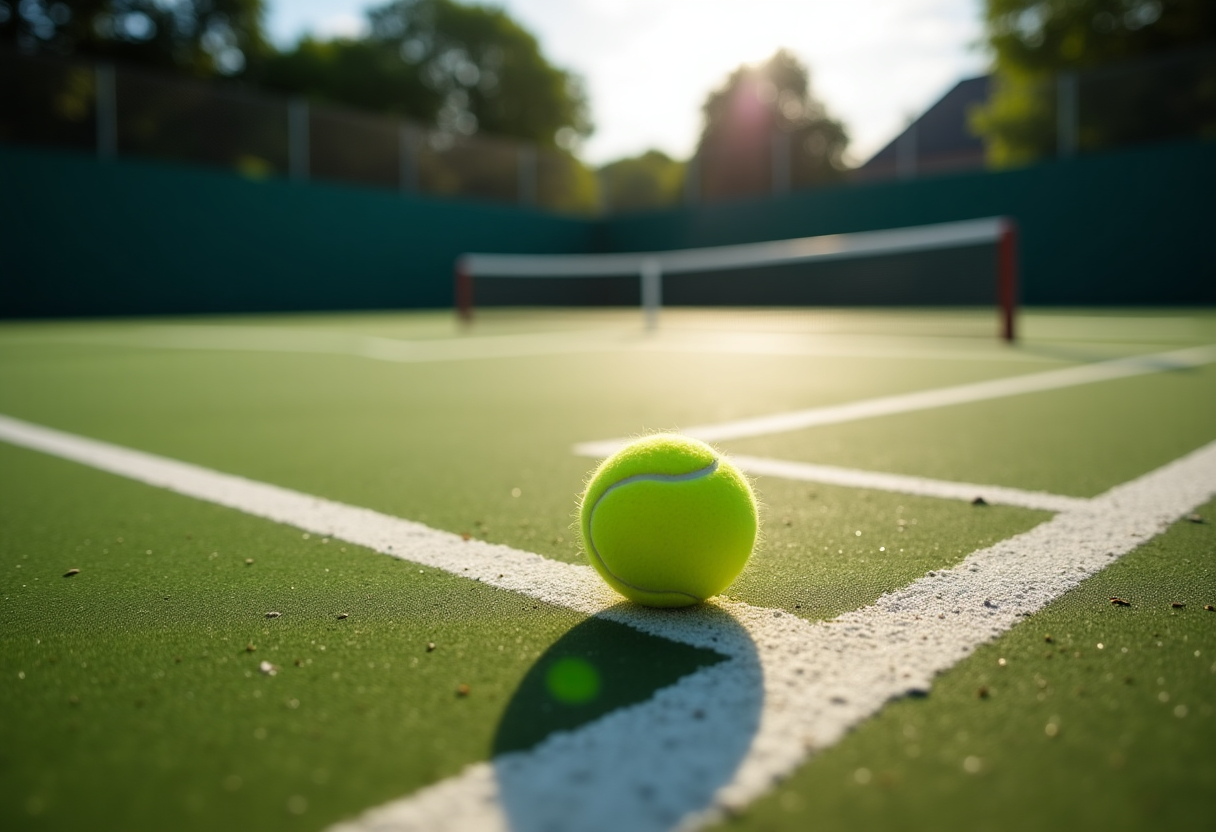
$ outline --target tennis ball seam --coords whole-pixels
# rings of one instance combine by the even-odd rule
[[[612,484],[601,493],[592,506],[587,522],[587,540],[592,555],[607,573],[623,585],[642,592],[655,593],[667,593],[684,596],[699,602],[705,600],[684,591],[665,589],[654,589],[638,586],[623,579],[610,568],[598,551],[592,530],[595,513],[603,499],[616,489],[632,483],[647,481],[669,483],[690,481],[710,476],[718,470],[720,460],[715,457],[710,464],[700,469],[682,474],[655,474],[647,473],[632,475]]]

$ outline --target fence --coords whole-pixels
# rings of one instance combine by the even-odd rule
[[[404,120],[268,94],[231,84],[207,83],[120,67],[54,61],[0,52],[0,142],[57,147],[97,154],[98,158],[137,157],[224,167],[254,178],[274,176],[348,183],[428,195],[472,198],[577,213],[593,212],[597,207],[592,174],[570,155],[499,138],[455,135]]]
[[[976,122],[997,128],[997,138],[990,146],[992,161],[1016,164],[1158,142],[1193,139],[1216,138],[1216,50],[1206,49],[1166,54],[1142,60],[1110,64],[1081,71],[1062,72],[1053,77],[1002,77],[995,82],[989,103]]]
[[[140,157],[225,167],[254,178],[274,176],[348,183],[419,194],[478,199],[577,214],[602,211],[595,175],[571,155],[482,135],[466,137],[398,119],[272,95],[231,84],[206,83],[127,68],[56,61],[0,52],[0,142],[77,149],[103,158]],[[976,79],[960,84],[864,166],[839,181],[914,179],[941,173],[1023,165],[1048,159],[1155,142],[1216,137],[1216,50],[1206,49],[1045,77]],[[686,204],[785,194],[829,185],[815,154],[815,136],[777,132],[744,152],[709,152],[688,162],[684,179]]]
[[[1216,50],[1206,49],[1165,54],[1078,71],[1021,77],[993,76],[965,80],[912,122],[892,142],[850,175],[850,181],[909,180],[994,167],[1012,167],[1088,153],[1162,142],[1216,138]],[[800,143],[796,134],[777,132],[768,143],[757,142],[745,158],[712,150],[689,163],[685,201],[712,201],[716,198],[775,196],[819,186],[806,156],[815,149]]]

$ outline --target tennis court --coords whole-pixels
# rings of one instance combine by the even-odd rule
[[[1198,827],[1212,814],[1216,764],[1216,315],[1206,309],[1023,310],[1017,345],[1002,343],[993,309],[670,309],[650,331],[635,309],[485,309],[468,328],[450,311],[27,322],[0,324],[0,551],[5,552],[0,662],[8,714],[0,725],[0,822],[7,828],[84,829],[100,816],[124,828],[402,829],[673,829],[685,824],[744,829]],[[669,429],[707,438],[752,474],[762,505],[762,544],[727,594],[688,611],[652,611],[620,601],[584,566],[574,517],[585,476],[618,439]]]

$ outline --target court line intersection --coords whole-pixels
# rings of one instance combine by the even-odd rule
[[[186,463],[0,416],[0,440],[446,571],[546,602],[618,622],[658,637],[717,651],[728,660],[696,671],[639,704],[617,710],[575,731],[555,733],[530,750],[506,754],[333,827],[334,831],[498,829],[662,830],[699,827],[760,797],[814,752],[830,745],[893,698],[930,688],[933,677],[1141,543],[1216,494],[1216,441],[1144,476],[1067,509],[1034,529],[972,554],[952,568],[936,570],[869,605],[829,621],[809,622],[786,613],[721,599],[676,614],[623,604],[587,566],[568,564],[504,546],[469,540],[421,524]]]

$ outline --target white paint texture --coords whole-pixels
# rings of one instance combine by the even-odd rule
[[[741,455],[732,455],[731,460],[742,470],[752,475],[763,476],[957,500],[972,501],[979,496],[989,504],[1007,505],[1056,512],[1071,510],[1084,506],[1088,501],[1083,498],[999,486],[937,480],[911,476]]]
[[[640,704],[620,709],[578,730],[553,734],[532,750],[508,754],[334,827],[338,830],[660,830],[697,827],[762,795],[815,751],[831,744],[893,697],[928,689],[935,675],[1141,543],[1216,493],[1216,443],[1056,516],[1035,529],[968,556],[961,564],[922,578],[832,622],[809,622],[785,613],[724,600],[683,611],[655,611],[621,603],[587,567],[565,564],[511,548],[470,541],[413,522],[0,416],[0,439],[320,534],[325,534],[683,643],[716,650],[728,660],[689,675]]]

